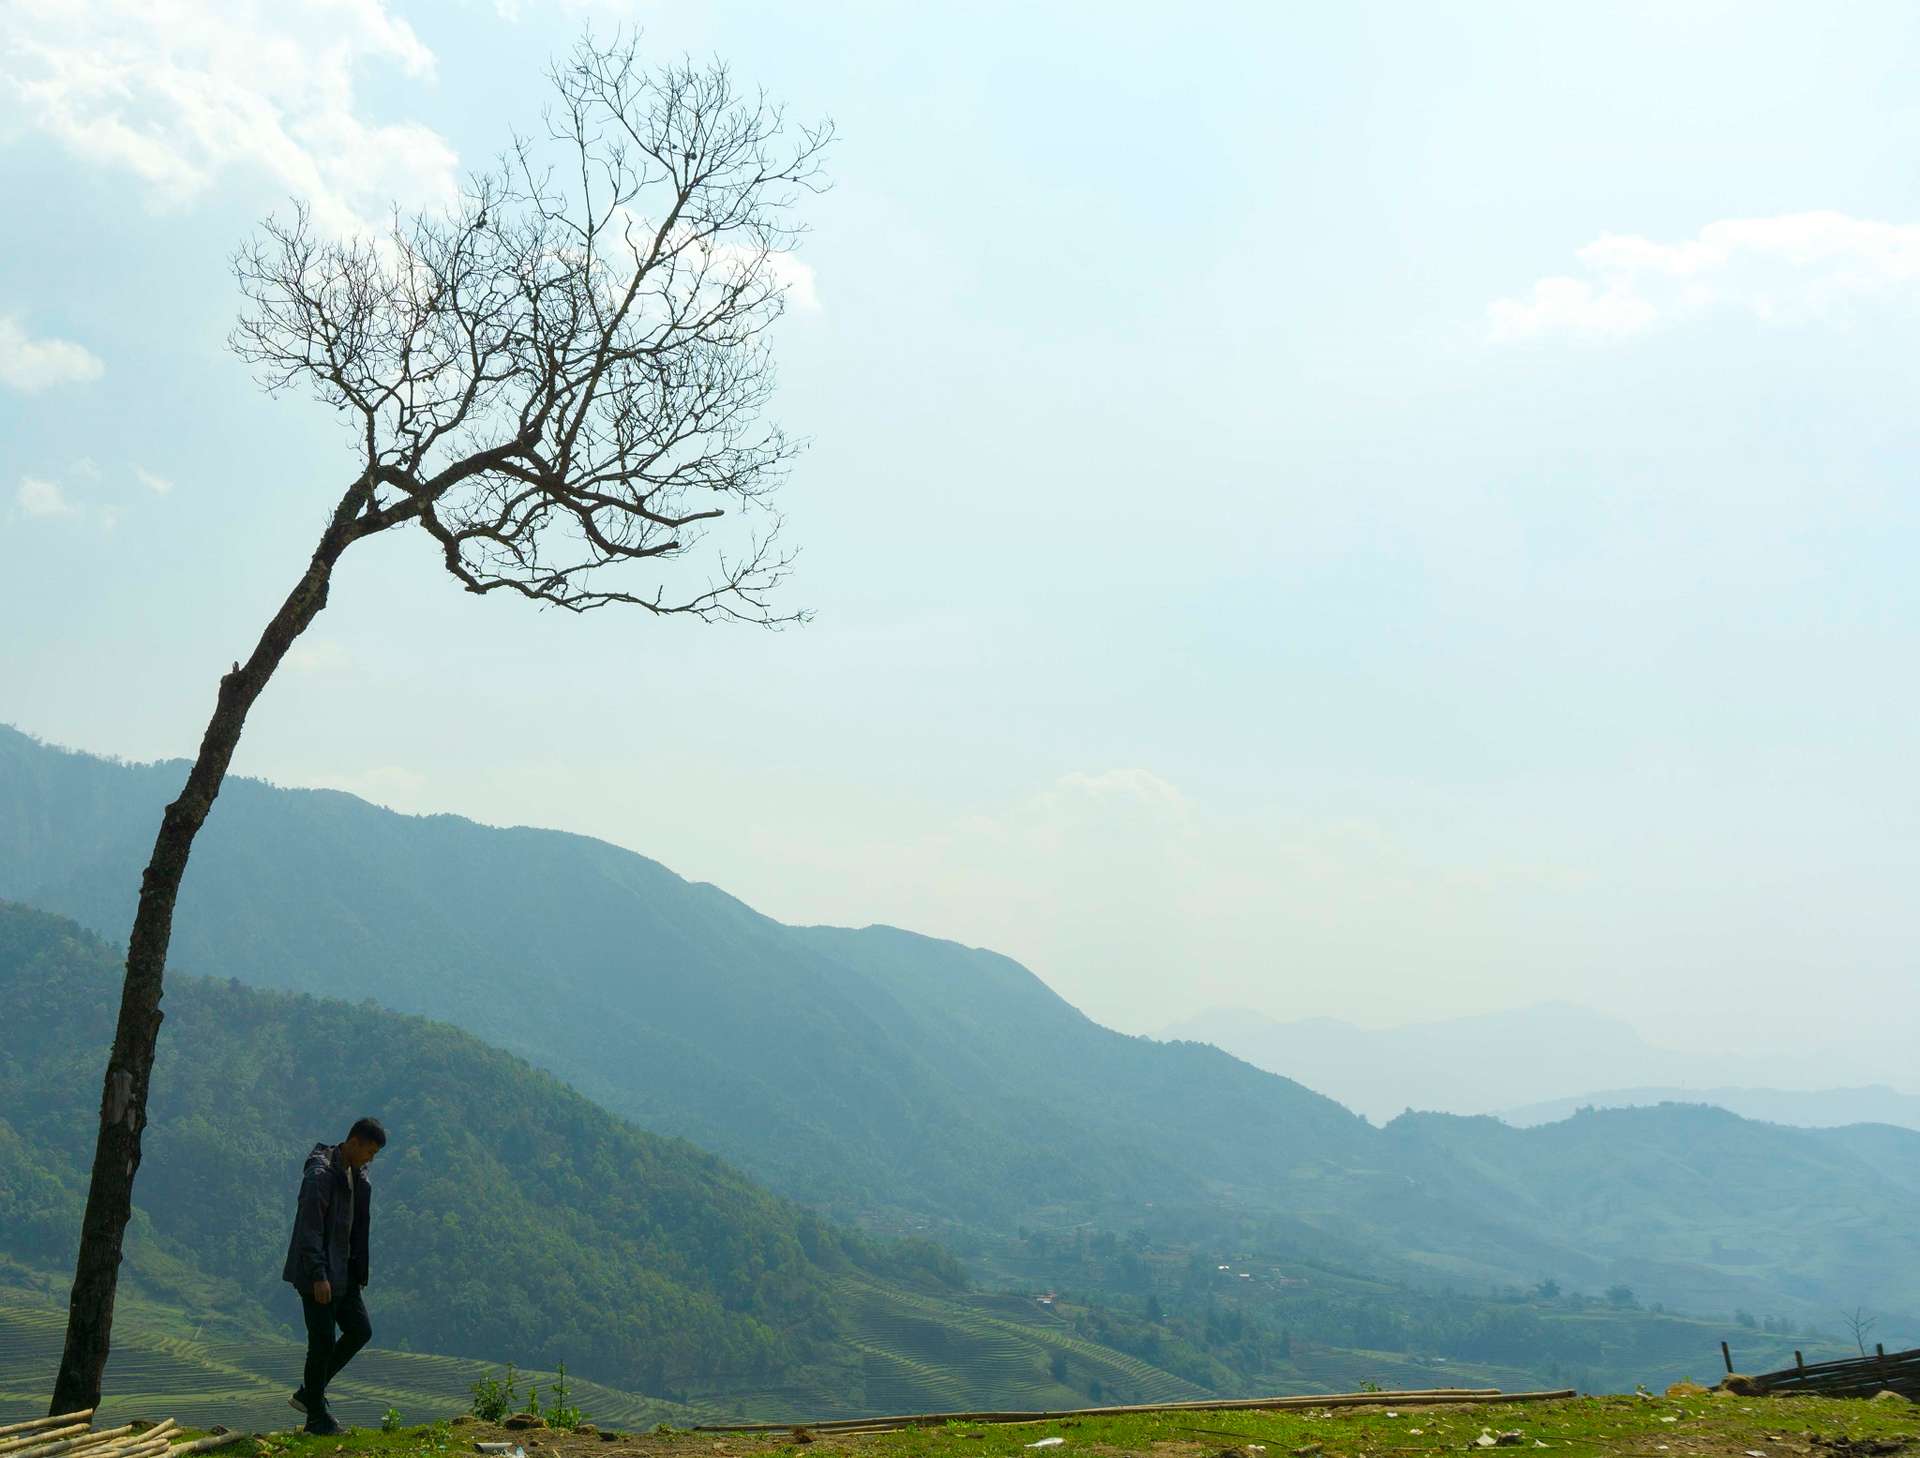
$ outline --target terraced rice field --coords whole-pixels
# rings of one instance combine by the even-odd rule
[[[138,1417],[172,1416],[189,1426],[223,1425],[254,1430],[278,1430],[300,1421],[285,1399],[296,1383],[305,1348],[289,1339],[266,1338],[255,1342],[201,1342],[165,1333],[153,1318],[135,1309],[118,1315],[100,1422],[115,1423]],[[421,1422],[466,1411],[474,1382],[498,1369],[481,1361],[370,1348],[360,1353],[330,1394],[339,1416],[348,1423],[375,1424],[389,1407],[397,1408],[409,1422]],[[63,1338],[65,1313],[55,1306],[0,1298],[0,1422],[44,1413]],[[688,1409],[583,1381],[573,1381],[576,1402],[598,1422],[623,1429],[697,1420]],[[520,1384],[550,1385],[553,1374],[532,1372]]]
[[[1089,1382],[1098,1381],[1106,1401],[1174,1400],[1203,1395],[1201,1389],[1144,1362],[1085,1341],[1039,1315],[1025,1298],[1012,1296],[931,1299],[882,1288],[854,1278],[842,1283],[842,1294],[854,1323],[853,1340],[863,1355],[866,1380],[863,1404],[867,1411],[958,1410],[988,1406],[1066,1407],[1084,1405]],[[1068,1381],[1056,1381],[1051,1370],[1056,1360],[1063,1362]]]
[[[1075,1337],[1065,1325],[1052,1322],[1025,1297],[997,1295],[922,1297],[848,1276],[837,1287],[850,1326],[844,1343],[856,1361],[823,1375],[815,1386],[700,1395],[697,1407],[734,1418],[813,1419],[860,1414],[967,1410],[991,1407],[1076,1407],[1086,1405],[1090,1384],[1098,1382],[1104,1401],[1153,1401],[1206,1395],[1201,1390],[1146,1363]],[[1064,1363],[1065,1382],[1053,1377],[1055,1361]]]
[[[1497,1387],[1511,1392],[1541,1387],[1538,1374],[1510,1367],[1462,1363],[1433,1364],[1420,1362],[1403,1353],[1373,1352],[1355,1349],[1307,1348],[1299,1343],[1285,1371],[1273,1374],[1261,1389],[1277,1394],[1362,1390],[1368,1381],[1384,1388],[1416,1389],[1448,1386]]]

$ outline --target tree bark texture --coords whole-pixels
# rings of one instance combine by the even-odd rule
[[[160,1006],[175,905],[192,845],[218,794],[251,707],[296,638],[325,606],[331,571],[354,535],[337,514],[307,569],[265,629],[250,658],[221,677],[216,706],[180,796],[166,808],[145,873],[129,941],[120,1010],[104,1080],[98,1134],[73,1283],[63,1355],[49,1410],[54,1413],[98,1406],[109,1351],[113,1311],[135,1176],[141,1157],[152,1065],[163,1014]]]

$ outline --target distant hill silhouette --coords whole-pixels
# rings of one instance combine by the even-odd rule
[[[1088,1218],[1118,1229],[1191,1215],[1231,1230],[1257,1214],[1269,1239],[1395,1279],[1529,1286],[1546,1275],[1592,1292],[1623,1280],[1647,1299],[1718,1313],[1739,1306],[1811,1317],[1862,1301],[1920,1324],[1920,1235],[1910,1219],[1920,1134],[1795,1131],[1669,1106],[1515,1130],[1492,1120],[1414,1117],[1377,1129],[1319,1093],[1202,1044],[1127,1037],[1094,1024],[1011,959],[894,929],[790,928],[636,854],[582,836],[394,814],[337,792],[287,790],[230,780],[203,834],[180,899],[173,960],[178,967],[262,986],[362,999],[444,1019],[525,1056],[617,1113],[717,1152],[783,1192],[838,1214],[963,1231]],[[0,895],[60,911],[109,936],[124,936],[150,831],[180,768],[108,764],[0,730]]]
[[[1501,1110],[1500,1119],[1519,1128],[1560,1121],[1586,1108],[1652,1107],[1663,1103],[1703,1104],[1725,1109],[1747,1119],[1804,1128],[1833,1128],[1858,1124],[1882,1124],[1920,1131],[1920,1097],[1882,1085],[1821,1089],[1802,1091],[1753,1087],[1611,1089]]]
[[[1323,1016],[1284,1022],[1247,1009],[1211,1009],[1166,1028],[1160,1036],[1207,1042],[1264,1069],[1293,1077],[1380,1123],[1410,1109],[1472,1115],[1538,1108],[1518,1120],[1530,1123],[1570,1114],[1584,1103],[1655,1103],[1672,1100],[1717,1103],[1746,1112],[1731,1091],[1742,1088],[1832,1084],[1811,1056],[1798,1062],[1724,1055],[1695,1055],[1653,1046],[1621,1019],[1561,1001],[1506,1010],[1374,1029]],[[1787,1107],[1762,1101],[1752,1104],[1756,1116],[1783,1123],[1826,1124],[1852,1121],[1841,1117],[1782,1117]],[[1641,1090],[1648,1097],[1568,1096],[1592,1089]],[[1898,1106],[1861,1104],[1857,1118],[1879,1119]],[[1829,1105],[1838,1116],[1844,1101],[1834,1099]]]

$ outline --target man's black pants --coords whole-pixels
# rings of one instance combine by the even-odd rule
[[[335,1285],[330,1303],[318,1303],[308,1291],[300,1291],[308,1340],[303,1389],[309,1419],[327,1411],[326,1390],[331,1380],[371,1338],[371,1324],[359,1286]]]

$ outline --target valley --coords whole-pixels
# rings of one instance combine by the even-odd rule
[[[1761,1364],[1837,1349],[1836,1313],[1870,1298],[1892,1340],[1920,1325],[1911,1205],[1920,1190],[1920,1135],[1893,1128],[1783,1129],[1688,1105],[1592,1111],[1529,1129],[1445,1115],[1407,1115],[1377,1129],[1327,1098],[1202,1045],[1126,1037],[1091,1023],[1010,959],[892,929],[789,928],[627,851],[572,835],[395,815],[349,796],[230,782],[183,892],[134,1272],[138,1294],[249,1339],[285,1328],[273,1244],[284,1240],[285,1151],[325,1135],[302,1111],[376,1103],[407,1136],[383,1172],[383,1267],[377,1341],[457,1360],[557,1366],[660,1410],[856,1412],[1019,1399],[1041,1405],[1211,1392],[1306,1391],[1457,1375],[1509,1387],[1563,1383],[1597,1391],[1700,1373],[1730,1335]],[[0,880],[12,1025],[43,1031],[4,1068],[6,1257],[39,1276],[60,1270],[78,1193],[91,1080],[116,972],[113,949],[52,912],[105,934],[125,911],[141,834],[175,768],[108,764],[0,730]],[[195,1214],[205,1189],[234,1191],[213,1227]],[[301,1058],[304,1045],[355,1048],[350,1066]]]

